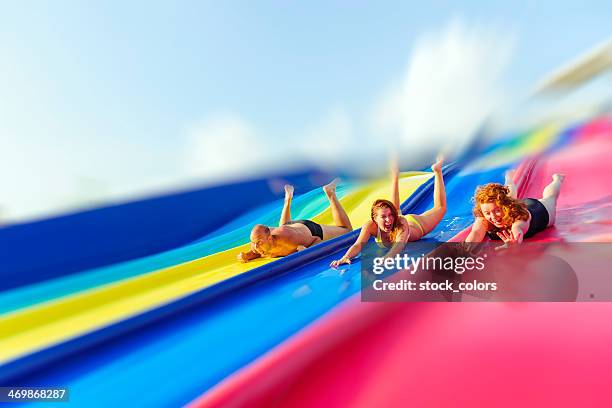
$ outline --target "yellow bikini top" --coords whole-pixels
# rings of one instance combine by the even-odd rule
[[[421,236],[425,235],[424,234],[424,230],[422,226],[418,220],[412,214],[408,214],[403,216],[409,224],[413,224],[416,227],[421,231]],[[377,235],[375,239],[375,241],[378,245],[380,247],[389,247],[392,245],[385,245],[384,241],[382,239],[381,231],[377,224]],[[410,230],[409,233],[410,235]]]

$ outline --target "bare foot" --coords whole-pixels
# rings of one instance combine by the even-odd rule
[[[392,153],[390,159],[390,171],[392,176],[394,177],[398,177],[399,175],[399,169],[398,158],[396,153]]]
[[[291,185],[286,185],[284,186],[285,194],[285,198],[287,199],[291,199],[293,196],[294,191],[294,187]]]
[[[560,173],[556,173],[552,175],[552,179],[555,181],[557,181],[557,180],[561,183],[563,182],[566,176],[565,174]]]
[[[322,187],[324,191],[328,197],[332,197],[336,192],[336,187],[340,180],[339,178],[336,178],[333,180],[328,184]]]
[[[441,172],[444,159],[445,158],[441,155],[440,155],[436,158],[436,162],[431,166],[432,171],[435,172]]]

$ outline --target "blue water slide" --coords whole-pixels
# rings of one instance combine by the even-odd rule
[[[142,257],[181,246],[208,234],[248,211],[278,199],[280,194],[271,187],[273,183],[286,182],[294,184],[297,192],[310,190],[330,180],[330,176],[321,172],[307,171],[281,177],[275,176],[167,195],[28,223],[11,225],[0,229],[0,292],[9,289],[86,270]],[[239,197],[240,199],[221,201],[225,197]],[[214,216],[209,212],[215,207]]]

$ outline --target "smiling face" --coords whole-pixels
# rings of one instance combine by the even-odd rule
[[[383,207],[376,210],[376,214],[374,218],[375,223],[378,225],[379,229],[386,233],[390,233],[393,229],[395,221],[395,217],[394,211],[387,207]]]
[[[484,218],[493,225],[498,228],[503,228],[506,226],[503,222],[504,213],[502,208],[495,202],[488,202],[480,204],[480,209]]]
[[[510,227],[515,221],[520,220],[527,221],[530,217],[528,210],[523,202],[510,196],[510,191],[508,187],[497,183],[490,183],[486,185],[480,186],[476,189],[473,201],[475,205],[473,209],[473,213],[475,217],[483,218],[494,227],[498,229],[505,229]]]

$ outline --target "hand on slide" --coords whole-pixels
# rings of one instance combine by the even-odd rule
[[[331,262],[330,266],[333,268],[336,268],[343,264],[351,264],[351,259],[346,257],[342,257],[340,260],[336,260],[332,262]]]
[[[510,230],[504,230],[497,232],[497,234],[504,243],[505,244],[495,249],[497,250],[507,248],[511,245],[517,244],[521,242],[521,238],[520,234],[517,234]]]

